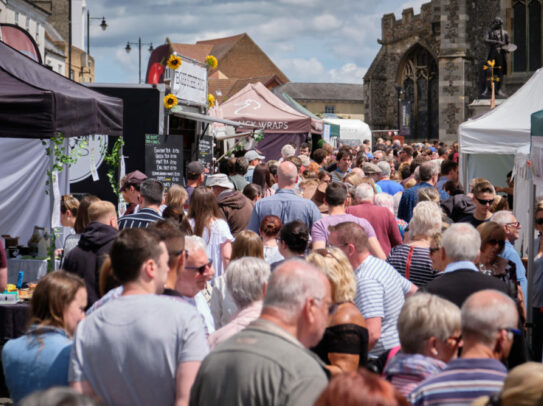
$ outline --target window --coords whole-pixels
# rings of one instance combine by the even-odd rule
[[[513,3],[513,29],[512,42],[517,45],[517,49],[513,54],[513,71],[517,72],[534,71],[541,67],[542,59],[542,30],[541,26],[542,20],[542,4],[543,0],[518,0]]]
[[[14,14],[14,24],[17,25],[18,25],[19,21],[19,14],[20,13],[16,12]]]
[[[325,109],[324,113],[327,114],[334,114],[335,112],[335,105],[325,105]]]

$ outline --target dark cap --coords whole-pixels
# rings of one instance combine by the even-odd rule
[[[199,175],[204,172],[204,167],[200,162],[196,161],[191,161],[193,162],[188,163],[186,167],[187,176],[188,175]]]
[[[138,170],[126,174],[121,181],[121,185],[119,191],[123,191],[124,190],[131,185],[134,185],[139,186],[143,181],[147,179],[147,176],[143,173]]]

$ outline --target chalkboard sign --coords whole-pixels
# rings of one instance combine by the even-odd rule
[[[198,160],[204,167],[204,168],[208,169],[210,174],[212,173],[213,161],[213,156],[214,152],[213,147],[213,137],[208,135],[203,135],[200,139],[198,147]]]
[[[182,184],[183,172],[183,139],[181,135],[171,135],[145,134],[145,172],[148,177],[156,179],[162,182],[166,190],[174,183]]]

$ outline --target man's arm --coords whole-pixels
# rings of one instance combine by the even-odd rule
[[[418,287],[412,283],[411,282],[411,286],[409,290],[405,296],[405,297],[409,297],[410,296],[418,291]]]
[[[200,361],[189,361],[187,362],[183,362],[178,365],[176,375],[176,397],[175,406],[187,406],[189,402],[190,393],[192,386],[194,382],[201,363]]]
[[[253,231],[259,234],[260,221],[258,213],[257,214],[258,207],[256,204],[251,214],[251,216],[248,225],[248,230]]]
[[[386,260],[386,256],[379,242],[376,237],[369,237],[368,240],[369,250],[371,254],[373,256],[383,260]]]
[[[366,324],[369,334],[369,339],[368,350],[372,350],[381,335],[381,331],[382,319],[381,317],[372,317],[365,320]]]

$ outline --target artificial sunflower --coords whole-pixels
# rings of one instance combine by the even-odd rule
[[[168,68],[175,70],[179,68],[182,64],[182,61],[180,57],[176,55],[172,54],[169,58],[167,64]]]
[[[212,55],[208,55],[205,60],[207,65],[213,69],[216,69],[218,66],[218,62],[217,58]]]
[[[165,108],[170,109],[178,104],[178,100],[176,96],[171,93],[164,97],[163,101]]]
[[[208,104],[210,108],[214,106],[215,104],[215,98],[211,93],[209,94],[208,95]]]

